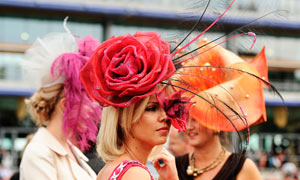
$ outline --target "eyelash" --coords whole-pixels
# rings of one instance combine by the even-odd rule
[[[159,108],[158,107],[157,105],[152,105],[154,106],[150,106],[145,109],[147,111],[155,111]]]

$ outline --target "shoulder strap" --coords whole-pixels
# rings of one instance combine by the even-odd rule
[[[244,163],[246,158],[244,154],[245,153],[232,153],[226,161],[222,168],[221,169],[218,173],[214,178],[213,180],[232,180],[236,179],[236,177],[240,171],[243,166]]]
[[[121,180],[122,177],[126,172],[129,168],[138,166],[139,167],[144,168],[149,174],[152,180],[154,180],[151,174],[146,166],[141,163],[140,163],[137,161],[130,160],[126,160],[122,162],[117,166],[116,167],[113,171],[109,178],[107,179],[112,180]]]

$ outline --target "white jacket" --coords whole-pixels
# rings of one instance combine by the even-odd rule
[[[77,159],[79,164],[72,159],[62,145],[56,140],[54,136],[49,133],[45,128],[40,128],[26,148],[24,153],[22,159],[20,167],[20,180],[92,180],[96,179],[96,174],[89,166],[86,162],[88,161],[87,157],[76,147],[70,144],[73,148],[74,154]]]

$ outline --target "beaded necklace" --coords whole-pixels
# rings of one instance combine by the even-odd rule
[[[194,163],[195,163],[195,159],[194,154],[193,152],[190,159],[190,164],[187,169],[186,172],[188,175],[194,175],[192,176],[196,177],[202,174],[215,168],[223,161],[225,157],[225,153],[226,151],[224,147],[222,147],[222,150],[216,159],[211,163],[203,168],[199,169],[195,168]]]

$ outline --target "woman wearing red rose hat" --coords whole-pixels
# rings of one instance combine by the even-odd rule
[[[170,49],[170,45],[164,41],[160,39],[160,35],[154,32],[138,32],[133,35],[128,34],[121,36],[112,38],[103,43],[97,48],[92,57],[80,73],[81,80],[85,86],[91,98],[104,106],[102,116],[100,130],[98,137],[98,146],[97,150],[99,154],[107,163],[98,175],[98,179],[152,179],[151,175],[145,166],[148,157],[155,146],[165,144],[171,124],[181,131],[185,129],[185,123],[188,118],[188,112],[185,108],[189,107],[189,98],[185,98],[181,97],[181,91],[176,91],[168,86],[159,84],[172,76],[175,72],[175,68],[171,58]],[[174,179],[178,179],[177,174],[174,157],[166,151],[164,151],[155,157],[154,166],[158,172],[161,178],[170,180]],[[163,160],[165,166],[160,166],[158,159]]]
[[[177,68],[188,68],[182,63],[194,57],[187,58],[194,50],[183,54],[184,50],[203,35],[207,31],[225,14],[235,1],[233,0],[225,11],[207,28],[200,34],[187,44],[180,48],[178,47],[184,42],[185,38],[171,50],[169,44],[161,39],[160,35],[154,32],[138,32],[134,35],[128,34],[111,38],[99,45],[90,59],[80,72],[80,79],[91,99],[98,102],[103,108],[100,130],[98,136],[98,140],[97,151],[106,163],[105,167],[98,173],[98,179],[120,180],[135,179],[149,180],[153,178],[150,173],[144,165],[149,156],[154,150],[156,146],[165,144],[171,124],[180,131],[186,130],[186,123],[189,117],[189,110],[192,104],[190,96],[183,97],[183,93],[189,93],[201,98],[205,102],[216,108],[218,112],[222,113],[222,110],[218,108],[210,98],[191,90],[183,81],[185,88],[171,82],[181,82],[181,80],[173,76]],[[161,179],[169,180],[178,179],[174,157],[166,151],[163,151],[154,158],[154,165]],[[250,35],[255,37],[255,33],[243,33],[238,35]],[[225,115],[225,120],[226,118],[229,122],[232,118]],[[261,79],[254,74],[248,73],[253,77]],[[233,109],[229,109],[234,113],[240,113]],[[244,118],[238,118],[243,122]],[[204,47],[210,43],[208,43],[202,46]],[[201,21],[202,15],[198,21]],[[266,80],[264,83],[269,84]]]

